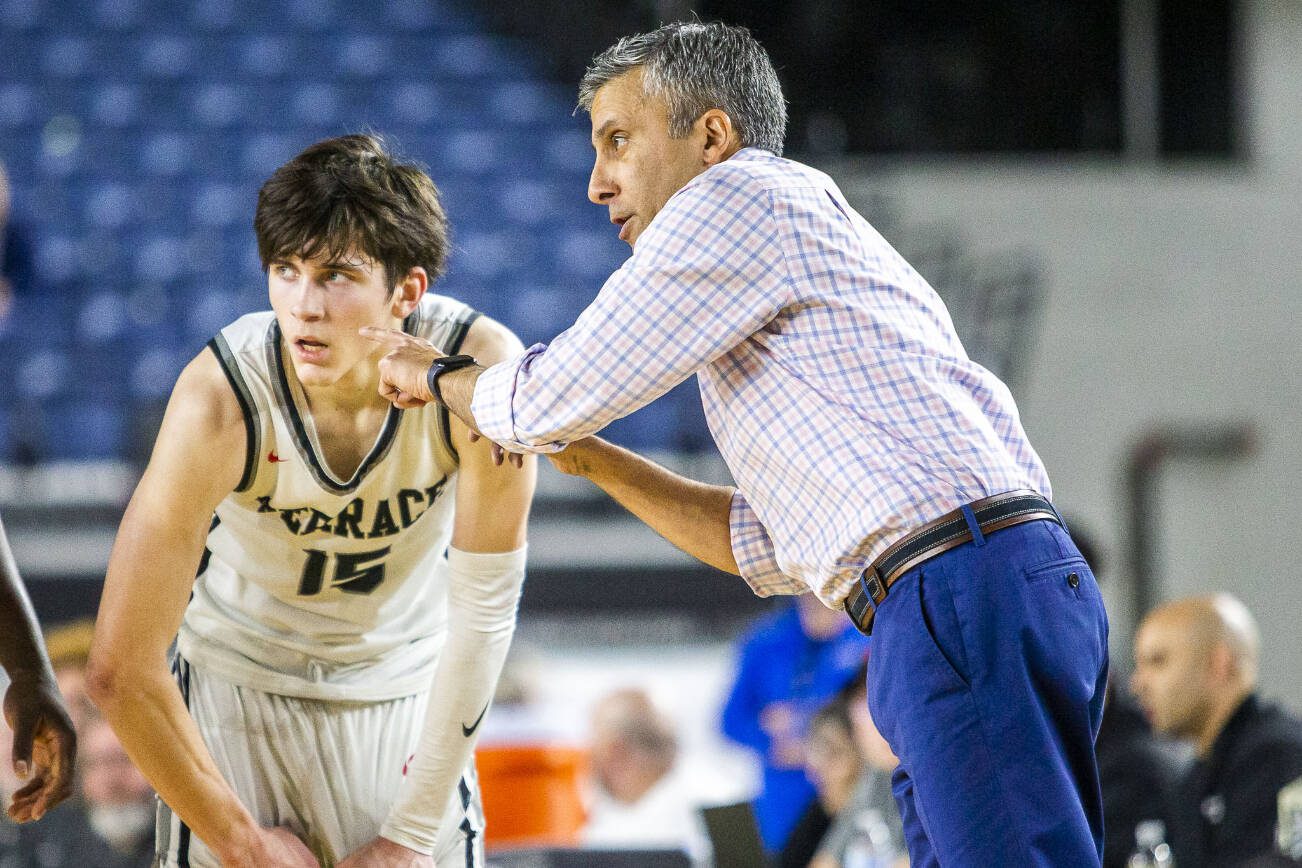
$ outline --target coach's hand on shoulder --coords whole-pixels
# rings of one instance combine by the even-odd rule
[[[435,862],[432,856],[420,853],[383,837],[377,837],[354,852],[338,864],[338,868],[434,868]]]

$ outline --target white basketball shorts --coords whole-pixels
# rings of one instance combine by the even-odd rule
[[[350,703],[281,696],[231,684],[177,657],[173,667],[185,702],[219,770],[255,818],[265,827],[286,826],[302,838],[325,868],[330,868],[377,835],[418,741],[428,695],[423,694],[375,703]],[[482,807],[472,761],[447,805],[435,853],[438,868],[481,868],[484,864]],[[220,868],[218,859],[161,800],[158,807],[156,850],[159,864],[165,868]]]

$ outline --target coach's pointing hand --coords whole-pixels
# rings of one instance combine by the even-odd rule
[[[366,326],[358,330],[361,335],[381,345],[388,351],[379,363],[379,394],[401,409],[420,407],[434,399],[425,380],[431,364],[444,355],[428,341],[397,330]]]

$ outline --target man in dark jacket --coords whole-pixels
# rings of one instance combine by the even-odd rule
[[[1198,759],[1180,786],[1171,842],[1180,868],[1247,865],[1274,852],[1279,790],[1302,775],[1302,721],[1277,706],[1261,701],[1255,693],[1260,637],[1254,620],[1244,605],[1232,596],[1220,594],[1179,600],[1157,608],[1144,619],[1136,636],[1133,688],[1156,731],[1193,742]]]

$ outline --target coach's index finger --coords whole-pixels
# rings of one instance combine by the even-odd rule
[[[407,341],[408,335],[402,331],[374,326],[364,326],[358,329],[361,336],[394,349],[404,345]]]

